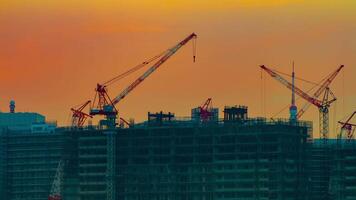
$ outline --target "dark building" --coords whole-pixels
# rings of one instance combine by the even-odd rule
[[[354,199],[356,195],[356,148],[353,142],[342,142],[338,146],[336,140],[330,140],[325,144],[317,140],[311,141],[312,126],[309,122],[292,123],[288,120],[276,120],[272,121],[261,118],[248,118],[243,107],[226,107],[225,120],[202,122],[194,120],[179,120],[171,114],[151,113],[149,121],[126,128],[120,128],[113,130],[99,130],[92,127],[81,130],[71,130],[57,129],[55,133],[30,133],[5,130],[0,137],[0,186],[1,198],[11,200],[16,199],[47,200],[59,161],[64,161],[64,172],[62,186],[62,195],[65,200],[84,200],[111,199],[138,200],[149,199],[155,200],[234,199],[254,200],[259,199],[301,200],[308,199]]]
[[[354,140],[348,141],[350,140],[332,140],[332,146],[333,152],[330,153],[333,157],[332,161],[330,165],[330,188],[329,188],[331,199],[339,200],[356,199],[356,141]]]
[[[116,153],[116,199],[180,199],[252,199],[306,199],[307,182],[306,171],[306,164],[307,142],[310,137],[311,127],[309,123],[292,124],[288,121],[270,121],[254,119],[246,119],[244,123],[216,123],[196,125],[189,123],[171,124],[155,127],[139,127],[117,131],[115,143]]]

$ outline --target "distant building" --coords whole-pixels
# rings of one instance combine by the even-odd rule
[[[6,128],[12,130],[20,130],[18,131],[25,130],[31,130],[32,125],[35,124],[45,123],[45,116],[42,115],[37,113],[29,113],[25,112],[27,113],[0,113],[0,127],[2,128]]]
[[[34,133],[54,133],[56,129],[57,126],[56,123],[51,123],[48,122],[44,123],[33,123],[31,126],[31,132]]]
[[[46,118],[42,115],[37,113],[0,113],[0,131],[9,130],[13,132],[36,133],[54,133],[57,127],[57,123],[55,122],[46,122]]]

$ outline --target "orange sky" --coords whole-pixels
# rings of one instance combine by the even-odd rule
[[[128,1],[106,0],[85,1],[75,0],[52,0],[22,1],[4,0],[0,2],[0,109],[7,112],[9,99],[16,99],[17,111],[32,111],[42,113],[50,120],[58,120],[60,125],[65,125],[69,118],[69,108],[93,97],[95,84],[107,80],[175,44],[193,31],[198,34],[197,61],[193,65],[191,44],[185,46],[181,50],[118,105],[121,115],[125,118],[133,117],[138,121],[145,119],[148,111],[173,111],[179,116],[189,116],[190,108],[200,105],[207,97],[212,97],[214,105],[222,109],[224,105],[244,104],[249,106],[250,116],[262,116],[271,117],[290,103],[290,92],[265,74],[265,98],[261,98],[261,78],[259,65],[263,64],[285,72],[291,72],[291,61],[295,60],[297,76],[317,82],[341,64],[345,65],[345,71],[336,78],[332,88],[339,101],[331,108],[331,131],[337,127],[335,121],[343,118],[356,108],[356,57],[356,2],[352,0],[336,1],[315,0],[311,1],[297,0],[223,0],[219,1],[199,0],[192,1],[184,0],[132,0]],[[109,94],[114,97],[134,79],[130,78],[109,87]],[[312,106],[302,119],[313,120],[316,134],[318,126],[318,110]],[[310,85],[297,82],[304,89],[308,89]],[[288,117],[287,110],[279,115],[279,117]],[[301,107],[302,100],[297,105]]]

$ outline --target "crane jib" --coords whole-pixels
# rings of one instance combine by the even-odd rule
[[[133,90],[173,55],[177,52],[180,48],[191,40],[197,37],[194,32],[187,37],[183,40],[171,48],[160,54],[150,59],[120,75],[108,81],[103,84],[98,84],[96,90],[96,95],[94,98],[93,104],[90,109],[90,115],[106,115],[106,120],[100,120],[99,124],[100,126],[115,127],[116,125],[116,119],[118,112],[115,106],[118,103],[123,99]],[[156,62],[150,67],[144,73],[135,80],[118,95],[111,100],[107,92],[106,86],[138,70],[152,62]],[[195,42],[193,42],[193,61],[195,61]]]
[[[115,105],[121,101],[122,99],[126,97],[129,92],[130,92],[137,86],[142,82],[151,74],[157,69],[166,61],[173,55],[184,45],[189,41],[192,39],[197,37],[195,33],[194,33],[192,34],[182,41],[175,46],[168,50],[166,54],[161,57],[163,58],[160,59],[155,63],[145,72],[137,79],[124,90],[116,97],[115,97],[112,102],[114,106]]]

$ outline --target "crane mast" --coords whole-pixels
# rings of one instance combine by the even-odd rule
[[[116,127],[116,120],[118,112],[115,106],[118,103],[123,99],[134,89],[155,71],[173,55],[183,46],[191,40],[196,38],[197,36],[194,32],[187,37],[176,45],[165,52],[158,61],[153,64],[150,68],[126,88],[117,96],[112,100],[107,93],[106,85],[97,84],[96,90],[98,98],[98,106],[90,108],[90,115],[104,115],[106,118],[106,120],[102,120],[99,125],[105,125],[108,127]],[[144,62],[143,65],[149,64],[148,62]],[[192,56],[195,62],[195,55]],[[95,98],[94,101],[95,103]]]
[[[48,196],[48,200],[63,200],[61,190],[62,185],[63,173],[64,164],[63,160],[60,160],[56,169],[56,173],[52,185],[49,197]]]
[[[280,75],[271,69],[267,68],[265,65],[259,66],[275,79],[288,88],[307,101],[307,103],[301,108],[297,114],[297,119],[299,119],[305,112],[308,107],[312,104],[319,108],[319,123],[320,137],[324,139],[328,139],[329,127],[329,108],[332,102],[336,101],[336,98],[329,88],[329,86],[334,79],[344,66],[342,65],[335,70],[332,74],[328,76],[315,93],[311,96],[306,93],[297,87],[292,83],[291,83],[286,80]],[[324,92],[323,99],[319,101],[318,97]],[[329,100],[330,95],[332,98]]]

